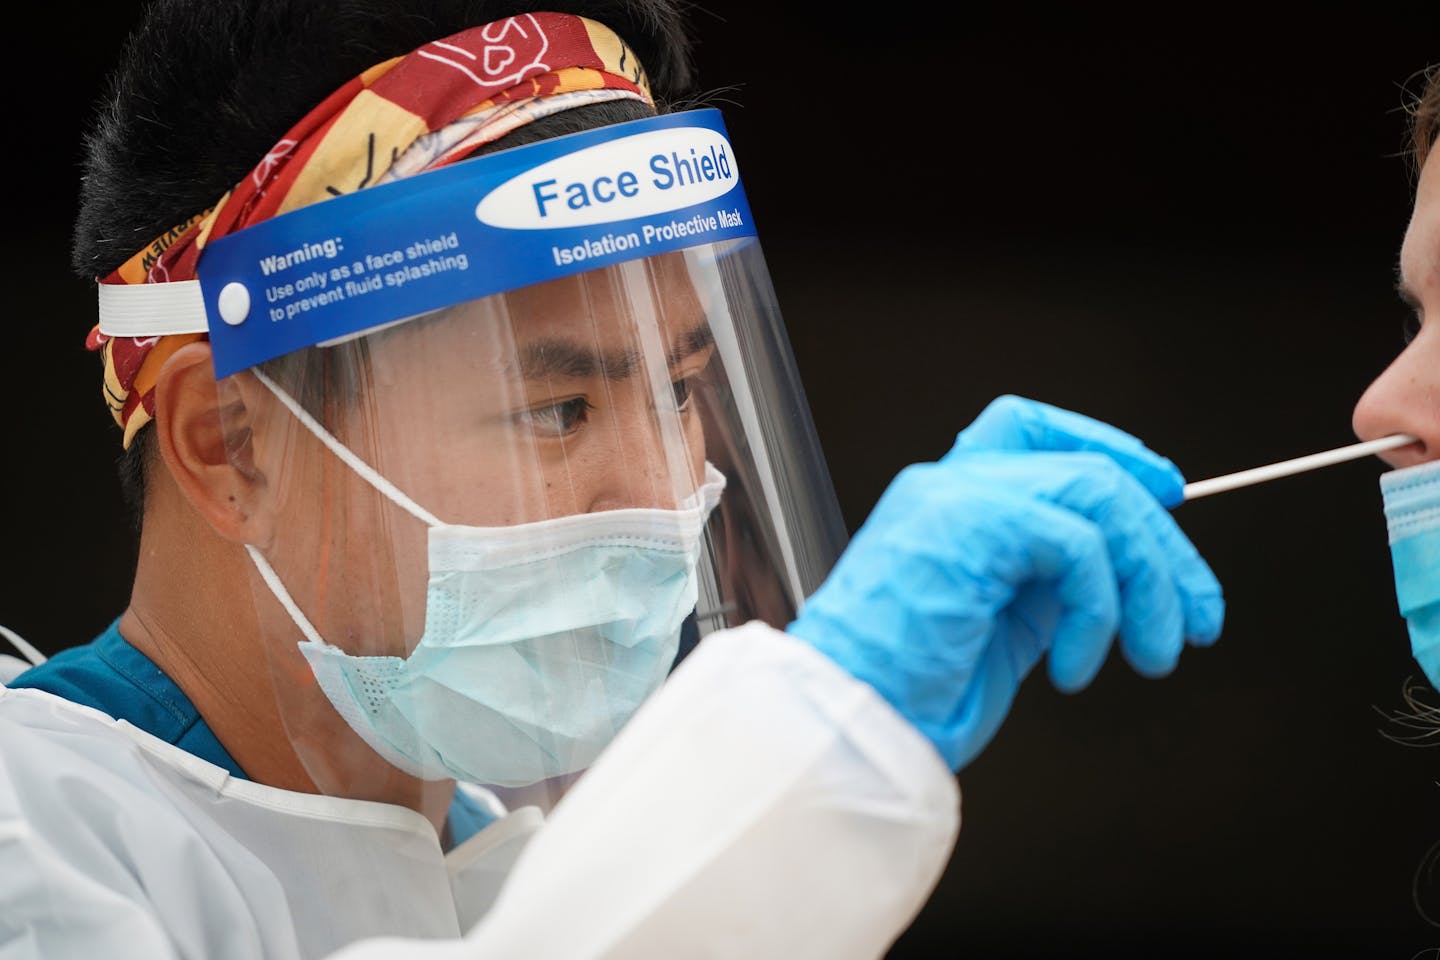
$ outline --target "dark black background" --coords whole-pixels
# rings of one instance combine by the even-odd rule
[[[1324,14],[1302,7],[1060,16],[1041,7],[958,14],[950,3],[846,13],[847,7],[750,3],[697,12],[701,79],[724,111],[846,522],[854,530],[895,472],[909,462],[937,457],[991,397],[1011,391],[1079,410],[1131,430],[1198,479],[1348,443],[1351,405],[1399,348],[1404,311],[1393,294],[1394,267],[1410,204],[1401,85],[1440,54],[1433,4]],[[1228,629],[1216,648],[1188,651],[1173,677],[1141,680],[1116,656],[1085,692],[1061,696],[1037,673],[989,750],[962,774],[964,830],[942,885],[890,957],[1411,957],[1440,943],[1414,902],[1417,868],[1440,833],[1440,755],[1388,742],[1377,710],[1395,709],[1412,663],[1394,599],[1373,459],[1184,504],[1176,515],[1227,587]],[[133,559],[111,466],[119,438],[100,401],[98,367],[81,343],[94,318],[94,290],[67,273],[81,122],[136,6],[128,2],[87,9],[83,25],[41,9],[10,25],[43,65],[11,80],[6,206],[4,550],[0,621],[49,651],[88,639],[124,606]],[[1420,903],[1440,906],[1435,890],[1420,883]]]

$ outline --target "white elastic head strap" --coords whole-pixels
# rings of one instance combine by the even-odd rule
[[[192,333],[205,333],[209,331],[200,284],[198,279],[157,283],[129,284],[97,283],[99,331],[106,336],[139,338]]]

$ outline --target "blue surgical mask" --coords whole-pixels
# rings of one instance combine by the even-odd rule
[[[1440,688],[1440,461],[1386,472],[1380,478],[1399,608],[1407,622],[1413,655],[1433,687]]]
[[[635,508],[603,511],[499,528],[442,524],[362,463],[271,382],[266,383],[307,428],[386,496],[429,523],[426,612],[422,637],[408,656],[354,656],[325,641],[304,616],[261,553],[246,547],[265,581],[307,639],[299,645],[322,690],[340,715],[379,754],[402,771],[426,779],[458,779],[495,786],[523,786],[586,768],[664,679],[677,653],[681,626],[697,602],[696,569],[706,521],[725,487],[724,475],[707,463],[705,482],[676,509]]]

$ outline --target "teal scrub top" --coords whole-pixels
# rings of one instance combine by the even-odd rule
[[[11,688],[37,689],[98,710],[115,719],[123,720],[166,742],[228,771],[235,778],[250,779],[220,743],[181,688],[159,667],[120,635],[117,620],[90,643],[66,649],[22,674],[6,685]],[[493,821],[493,816],[463,791],[456,790],[447,819],[448,847],[458,845]]]

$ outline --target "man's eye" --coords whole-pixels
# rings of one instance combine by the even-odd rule
[[[682,411],[686,410],[692,398],[691,385],[691,378],[687,377],[672,382],[673,397],[676,409]]]
[[[536,432],[556,436],[563,436],[574,432],[579,426],[587,421],[589,412],[594,409],[586,397],[577,397],[566,400],[526,410],[516,414],[516,421]]]
[[[1423,322],[1421,317],[1418,311],[1406,315],[1402,322],[1402,330],[1403,342],[1407,345],[1411,343],[1419,333]]]

